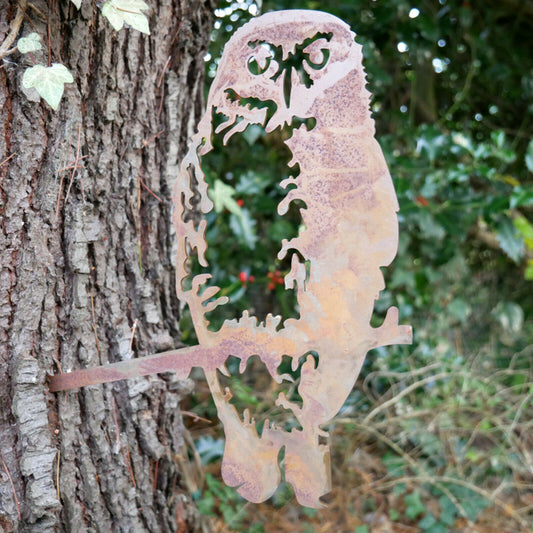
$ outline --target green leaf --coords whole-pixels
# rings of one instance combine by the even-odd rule
[[[440,511],[440,517],[439,515],[440,522],[449,527],[451,527],[454,525],[458,512],[457,508],[450,498],[446,495],[442,495],[439,499]]]
[[[416,152],[421,155],[426,155],[432,163],[442,152],[447,141],[446,136],[442,134],[434,127],[428,127],[420,131],[420,135],[417,140]]]
[[[126,24],[139,31],[146,34],[150,34],[148,18],[141,12],[150,8],[143,0],[109,0],[102,8],[102,15],[107,18],[115,30],[118,31]]]
[[[20,53],[23,54],[40,50],[42,49],[41,38],[39,34],[32,32],[28,36],[20,38],[17,42],[17,47]]]
[[[256,223],[247,209],[242,209],[240,215],[231,214],[229,224],[231,229],[241,242],[242,241],[249,249],[254,249],[257,241],[257,235],[255,229]]]
[[[83,0],[71,0],[71,2],[78,8],[76,9],[80,9],[81,5],[81,1]]]
[[[426,531],[426,532],[436,524],[437,524],[437,520],[435,518],[432,513],[428,512],[418,523],[418,527],[422,529],[422,531]]]
[[[533,140],[531,140],[528,145],[526,152],[525,158],[525,162],[528,169],[532,174],[533,172]]]
[[[471,139],[466,136],[462,133],[457,133],[453,135],[452,139],[455,144],[462,147],[470,152],[473,152],[473,147]]]
[[[266,188],[270,185],[270,180],[266,177],[252,170],[249,170],[240,175],[238,183],[236,186],[236,191],[241,194],[250,195],[258,195],[263,193]]]
[[[400,515],[398,511],[395,509],[391,508],[389,511],[389,519],[392,521],[397,521],[400,519]]]
[[[471,306],[464,300],[460,298],[457,298],[450,302],[447,308],[449,315],[457,319],[460,323],[465,323],[472,311]]]
[[[235,189],[231,186],[218,179],[214,181],[213,187],[209,188],[208,194],[212,201],[213,201],[216,213],[222,213],[226,208],[229,212],[241,217],[241,209],[237,203],[233,198],[235,194]]]
[[[510,200],[509,205],[511,209],[516,207],[529,206],[533,206],[533,187],[525,188],[521,186],[517,186],[513,191]]]
[[[405,498],[406,509],[405,512],[406,517],[410,519],[415,519],[426,510],[425,506],[421,500],[420,493],[416,490],[409,494]]]
[[[524,312],[521,306],[513,302],[499,302],[495,309],[492,311],[492,315],[499,321],[503,329],[512,333],[518,333],[522,328],[524,320]]]
[[[264,130],[260,125],[252,124],[246,128],[242,135],[246,141],[250,146],[254,144],[257,140],[259,138],[264,135]]]
[[[501,131],[502,130],[499,130],[491,132],[491,139],[498,148],[502,148],[504,146],[505,142],[505,132]]]
[[[222,439],[215,439],[211,436],[207,435],[209,436],[201,437],[194,443],[197,451],[200,456],[202,464],[206,465],[218,459],[222,458],[224,450],[224,443]]]
[[[503,218],[498,225],[496,236],[502,250],[514,261],[518,263],[524,255],[525,249],[524,241],[520,233],[513,223],[509,218]]]
[[[524,216],[519,216],[512,220],[515,228],[519,231],[523,238],[528,249],[533,249],[533,226]]]
[[[63,64],[55,63],[49,67],[45,67],[41,65],[36,65],[27,69],[24,73],[22,80],[22,85],[25,89],[34,88],[43,99],[56,111],[64,91],[64,83],[73,83],[74,79],[68,69]]]

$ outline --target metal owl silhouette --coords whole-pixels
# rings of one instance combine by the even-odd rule
[[[227,440],[222,465],[223,480],[250,501],[261,502],[273,495],[282,479],[280,457],[283,452],[285,480],[291,484],[300,505],[322,507],[321,497],[331,490],[328,433],[322,428],[338,413],[353,387],[368,350],[381,346],[411,343],[411,326],[398,326],[398,309],[390,308],[381,327],[370,326],[374,304],[384,286],[381,267],[389,265],[397,253],[398,240],[397,200],[388,168],[374,134],[360,46],[343,20],[319,11],[292,10],[268,13],[245,24],[227,43],[209,93],[206,110],[183,161],[174,190],[174,222],[178,243],[176,272],[178,298],[189,306],[199,345],[95,368],[54,376],[49,387],[54,391],[171,370],[186,378],[192,367],[203,367]],[[246,311],[240,319],[226,320],[218,331],[211,331],[205,314],[228,302],[217,286],[209,286],[210,273],[190,274],[189,257],[194,254],[207,270],[204,215],[213,209],[200,160],[213,149],[212,136],[222,132],[225,142],[254,123],[263,126],[268,133],[290,125],[292,134],[285,142],[293,156],[289,165],[300,171],[280,184],[289,191],[278,206],[279,215],[287,212],[290,203],[298,199],[306,205],[301,211],[303,226],[296,238],[282,241],[278,259],[290,256],[291,268],[284,280],[286,288],[295,290],[301,316],[285,320],[269,315],[263,323]],[[299,367],[298,403],[280,393],[274,402],[293,414],[299,426],[288,431],[266,420],[260,433],[247,409],[241,417],[220,381],[220,373],[228,373],[225,365],[230,355],[240,359],[241,372],[251,356],[259,356],[276,383],[286,379],[279,366],[289,358],[293,370]],[[215,127],[213,116],[224,119]]]

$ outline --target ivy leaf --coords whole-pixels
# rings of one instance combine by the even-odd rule
[[[81,1],[83,0],[71,0],[73,4],[78,8],[76,9],[80,9],[81,5]]]
[[[256,223],[247,209],[242,209],[240,216],[232,213],[230,216],[229,224],[230,228],[240,241],[251,250],[254,250],[257,240],[257,235],[255,229]]]
[[[124,23],[141,32],[149,35],[150,31],[147,16],[141,12],[150,8],[143,0],[109,0],[102,8],[102,15],[107,18],[115,30],[118,31],[123,27]]]
[[[64,83],[73,83],[74,79],[68,69],[63,64],[55,63],[49,67],[45,67],[41,65],[36,65],[27,69],[24,73],[22,80],[22,85],[25,89],[34,88],[43,99],[56,111],[64,91]]]
[[[23,54],[40,50],[42,49],[41,38],[39,34],[32,32],[28,36],[20,38],[17,42],[17,47],[20,53]]]

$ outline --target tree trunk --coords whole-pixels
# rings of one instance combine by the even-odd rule
[[[185,431],[178,403],[192,388],[169,374],[57,394],[48,393],[46,378],[57,372],[93,366],[165,350],[179,345],[179,308],[174,285],[174,238],[171,222],[171,193],[178,163],[201,112],[203,61],[210,35],[212,0],[152,0],[149,5],[150,37],[132,29],[114,30],[92,0],[83,0],[80,11],[68,0],[33,0],[27,6],[17,38],[36,31],[43,37],[44,51],[23,55],[15,51],[5,57],[0,68],[0,231],[0,513],[0,531],[135,531],[197,531],[200,521],[184,485],[185,473],[177,461],[183,453]],[[72,72],[74,84],[67,84],[57,112],[20,88],[23,71],[35,61],[42,64],[62,63]],[[0,2],[0,46],[9,34],[23,1]]]

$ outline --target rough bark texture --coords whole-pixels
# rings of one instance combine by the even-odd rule
[[[192,386],[167,375],[53,395],[47,391],[46,378],[54,373],[162,351],[178,345],[179,303],[175,297],[170,195],[179,159],[201,111],[203,64],[210,32],[211,0],[152,0],[150,16],[151,37],[126,28],[116,33],[92,1],[84,0],[79,11],[68,0],[35,0],[28,9],[18,36],[37,31],[43,36],[46,50],[32,54],[37,63],[63,62],[73,74],[76,83],[67,86],[57,113],[21,90],[21,77],[31,59],[16,52],[5,57],[0,73],[0,411],[0,531],[195,531],[200,525],[183,485],[184,474],[175,457],[183,453],[183,426],[178,404]],[[0,45],[5,38],[17,10],[17,1],[0,2]],[[79,171],[73,174],[72,167],[78,155]]]

